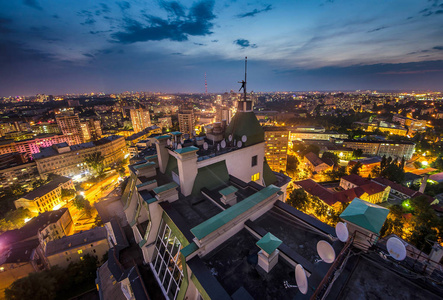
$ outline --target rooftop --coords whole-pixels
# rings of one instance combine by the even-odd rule
[[[389,213],[389,209],[367,202],[357,198],[355,198],[343,212],[339,217],[343,219],[357,225],[370,231],[378,235]]]
[[[46,246],[46,253],[45,251],[46,256],[50,256],[70,249],[79,247],[83,245],[92,243],[98,241],[107,239],[107,230],[103,227],[95,227],[95,228],[69,236],[65,236],[57,240],[49,241]]]
[[[39,198],[43,196],[57,188],[58,186],[67,182],[71,180],[71,178],[57,175],[55,175],[53,179],[48,183],[37,188],[32,191],[24,196],[22,198],[30,200],[35,200],[33,199]]]

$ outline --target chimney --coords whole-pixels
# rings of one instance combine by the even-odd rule
[[[160,172],[164,174],[165,173],[168,162],[169,156],[168,149],[166,148],[167,144],[167,142],[171,136],[165,135],[162,136],[158,136],[155,141],[159,166],[159,168]]]
[[[223,203],[226,205],[232,206],[236,204],[237,202],[237,197],[236,192],[239,190],[233,186],[229,186],[225,188],[219,191],[219,192],[222,196],[220,200]]]
[[[258,265],[264,270],[268,273],[272,270],[273,267],[277,264],[279,251],[277,248],[282,244],[282,241],[270,233],[269,232],[259,240],[256,244],[261,250],[258,253]]]

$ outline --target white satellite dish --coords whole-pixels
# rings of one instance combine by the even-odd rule
[[[168,139],[167,141],[167,145],[170,146],[171,146],[171,140]]]
[[[229,141],[231,142],[233,138],[232,134],[231,133],[228,137]]]
[[[223,140],[221,142],[221,148],[225,148],[226,146],[226,142],[227,141]]]
[[[180,141],[183,145],[184,141],[184,138],[182,137],[181,136]]]
[[[299,289],[302,294],[306,294],[308,290],[308,282],[305,270],[304,269],[301,264],[297,264],[297,265],[295,269],[295,277],[297,285]]]
[[[336,256],[335,251],[331,245],[327,242],[323,240],[320,240],[317,244],[317,250],[319,257],[320,255],[321,260],[317,260],[316,262],[324,261],[326,263],[331,263],[335,260]]]
[[[346,224],[342,222],[338,222],[336,226],[335,227],[335,231],[338,238],[341,242],[345,242],[348,240],[349,236],[349,233]]]
[[[180,144],[178,144],[177,147],[177,149],[182,149],[182,145]]]
[[[404,260],[406,257],[406,248],[402,241],[396,237],[392,237],[388,239],[387,244],[387,249],[391,257],[393,257],[395,260],[400,261]]]
[[[242,147],[242,141],[238,141],[237,143],[237,147],[240,148]]]
[[[220,151],[220,144],[217,144],[217,151]]]
[[[241,138],[241,139],[244,144],[247,140],[247,136],[245,135],[244,134]]]
[[[203,145],[204,150],[208,150],[208,145],[205,141]]]

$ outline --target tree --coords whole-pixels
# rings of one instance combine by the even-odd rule
[[[334,168],[338,168],[340,159],[339,158],[337,155],[331,152],[324,152],[322,156],[322,159],[330,159],[334,164]]]
[[[360,162],[358,162],[354,165],[353,165],[349,172],[350,174],[354,174],[359,175],[360,169],[362,167],[362,163]]]
[[[362,149],[354,149],[353,152],[353,157],[356,159],[360,158],[361,156],[362,158],[363,153]]]
[[[3,232],[9,230],[21,228],[25,223],[25,219],[27,218],[31,218],[33,216],[31,212],[27,209],[21,207],[15,210],[12,210],[6,213],[4,219],[0,219],[0,232]]]
[[[294,189],[290,195],[288,200],[287,201],[288,205],[289,204],[295,208],[304,212],[309,205],[309,199],[307,193],[302,189]]]
[[[73,201],[73,205],[79,210],[84,210],[87,216],[90,217],[91,215],[92,208],[89,201],[84,198],[83,196],[79,195],[77,195]]]
[[[6,299],[11,300],[34,299],[49,299],[47,300],[55,299],[56,295],[56,279],[50,275],[48,271],[37,273],[31,273],[26,277],[17,280],[12,283],[5,291],[5,295]]]
[[[334,180],[338,180],[342,177],[347,175],[346,168],[345,166],[340,166],[336,169],[324,172],[324,175],[329,178],[329,180],[333,181]]]
[[[70,199],[74,198],[75,194],[76,196],[76,191],[73,189],[63,189],[62,187],[61,192],[61,196],[64,201],[70,200]]]
[[[125,168],[122,166],[120,166],[117,170],[118,173],[120,177],[124,177],[125,175]]]
[[[85,162],[89,168],[93,169],[95,173],[99,176],[100,176],[103,174],[104,166],[104,156],[99,152],[95,152],[91,154],[86,156],[85,158]]]

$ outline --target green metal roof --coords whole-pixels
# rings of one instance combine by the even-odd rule
[[[264,142],[264,131],[256,117],[255,112],[248,112],[238,111],[233,117],[229,125],[226,130],[225,135],[226,139],[231,133],[233,135],[233,139],[240,141],[243,135],[247,136],[247,141],[242,145],[248,146],[262,142]]]
[[[224,196],[226,196],[230,194],[234,193],[238,191],[238,189],[231,185],[219,191],[219,193],[223,195]]]
[[[170,136],[168,135],[163,135],[161,136],[154,137],[158,140],[168,138],[170,138]]]
[[[148,181],[147,181],[143,183],[136,185],[137,189],[138,188],[151,184],[152,184],[158,181],[154,180],[156,179]]]
[[[178,131],[175,131],[170,133],[173,135],[182,135],[182,133]]]
[[[194,236],[200,240],[211,233],[234,219],[268,198],[273,195],[280,191],[280,188],[273,185],[267,187],[225,210],[216,215],[193,228],[191,230]]]
[[[135,165],[134,168],[135,170],[136,168],[136,170],[144,167],[153,166],[155,165],[155,162],[147,162],[139,165]]]
[[[185,258],[194,252],[199,249],[195,242],[192,242],[187,246],[182,249],[181,249],[180,253],[181,252]]]
[[[276,250],[282,243],[282,241],[269,232],[259,240],[256,244],[259,247],[264,251],[269,254],[270,254]]]
[[[164,185],[154,188],[153,191],[157,194],[161,193],[168,190],[173,189],[179,186],[178,185],[178,184],[174,182],[171,182]]]
[[[171,171],[172,171],[178,168],[177,160],[173,155],[169,155],[168,161],[165,172],[169,177],[172,177]],[[175,173],[178,175],[178,172]]]
[[[149,160],[157,158],[157,154],[153,155],[144,157],[145,160],[149,161]]]
[[[173,151],[177,152],[175,153],[182,154],[194,151],[198,151],[200,149],[194,146],[188,146],[190,147],[185,147],[181,149],[177,149]]]
[[[227,169],[225,160],[212,164],[198,169],[198,172],[193,187],[192,194],[199,195],[202,188],[206,187],[210,190],[212,190],[220,187],[226,185],[229,180],[229,174]]]
[[[267,186],[276,182],[277,182],[277,178],[276,176],[269,166],[266,161],[264,161],[263,166],[263,178],[265,182],[266,187]]]
[[[343,212],[340,216],[343,219],[357,225],[370,231],[378,235],[386,219],[390,210],[357,198],[355,198]]]

